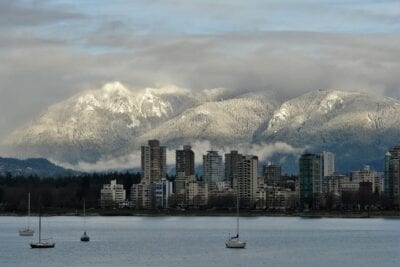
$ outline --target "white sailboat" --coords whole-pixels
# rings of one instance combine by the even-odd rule
[[[232,237],[230,236],[229,236],[227,241],[225,242],[226,248],[245,248],[246,246],[246,242],[240,241],[239,236],[239,184],[238,182],[237,191],[236,212],[236,235]]]
[[[27,223],[27,227],[19,230],[19,235],[22,236],[33,236],[34,234],[34,230],[29,227],[30,215],[30,191],[28,194],[28,208]]]
[[[84,218],[84,232],[80,239],[80,241],[84,242],[88,242],[90,241],[90,237],[87,235],[86,230],[86,221],[85,206],[85,199],[83,204]]]
[[[39,206],[39,233],[38,242],[34,242],[30,243],[31,248],[54,248],[55,246],[55,242],[52,241],[47,239],[45,240],[44,238],[42,241],[41,236],[41,214],[40,203]]]

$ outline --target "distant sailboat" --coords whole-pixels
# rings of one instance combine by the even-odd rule
[[[85,206],[85,199],[83,203],[84,219],[83,217],[84,223],[84,232],[80,239],[80,241],[84,242],[88,242],[90,241],[90,237],[87,235],[86,230],[86,221]]]
[[[226,248],[245,248],[246,246],[246,242],[240,241],[239,236],[239,183],[238,181],[237,191],[236,210],[236,235],[232,237],[230,235],[225,243],[226,245]]]
[[[39,235],[38,242],[33,242],[30,244],[31,248],[54,248],[55,246],[55,242],[48,240],[42,240],[41,237],[41,212],[40,203],[39,205]]]
[[[22,236],[32,236],[34,235],[34,231],[32,228],[31,230],[29,226],[30,212],[30,193],[28,193],[28,208],[27,223],[27,227],[23,229],[20,229],[19,231],[19,235]]]

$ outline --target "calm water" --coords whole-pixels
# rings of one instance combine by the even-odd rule
[[[43,217],[43,237],[53,237],[56,242],[56,248],[44,250],[30,249],[29,243],[38,237],[18,237],[18,229],[26,225],[25,217],[0,217],[0,266],[209,266],[361,266],[400,266],[400,220],[382,219],[315,219],[258,217],[241,219],[242,238],[248,242],[248,248],[241,250],[229,250],[224,247],[224,242],[229,232],[234,232],[235,220],[231,217],[87,217],[87,230],[92,240],[87,244],[79,241],[82,230],[82,219],[77,217]],[[36,218],[32,218],[32,224],[37,228]]]

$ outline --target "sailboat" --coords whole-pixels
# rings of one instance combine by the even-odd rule
[[[39,206],[39,235],[38,242],[33,242],[30,244],[31,248],[54,248],[55,246],[55,242],[49,240],[41,239],[41,212],[40,203]]]
[[[32,236],[34,235],[34,231],[32,228],[31,230],[29,226],[30,210],[30,191],[28,194],[28,210],[27,223],[27,227],[23,229],[20,229],[19,231],[19,235],[22,236]]]
[[[226,248],[245,248],[246,246],[246,242],[240,241],[239,236],[239,183],[238,181],[237,191],[236,212],[236,235],[232,237],[230,236],[229,236],[227,241],[225,242]]]
[[[80,239],[80,241],[84,242],[88,242],[90,241],[90,237],[87,235],[86,230],[86,221],[85,206],[85,199],[83,203],[84,219],[83,218],[84,222],[84,232]]]

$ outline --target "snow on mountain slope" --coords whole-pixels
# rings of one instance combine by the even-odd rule
[[[151,138],[159,139],[163,142],[172,145],[177,146],[185,142],[191,142],[205,140],[209,141],[213,144],[222,145],[228,145],[246,142],[251,143],[254,134],[261,125],[268,123],[274,111],[278,104],[272,93],[266,92],[242,95],[232,99],[205,103],[196,107],[188,109],[177,116],[169,120],[143,135],[140,138],[142,143]]]
[[[343,130],[355,128],[372,129],[386,129],[399,126],[400,117],[393,115],[400,111],[400,102],[394,99],[381,97],[372,97],[362,93],[354,92],[347,92],[335,90],[321,90],[314,92],[308,93],[297,98],[292,99],[283,103],[275,112],[269,123],[267,130],[262,134],[265,136],[278,136],[290,134],[295,138],[302,138],[302,135],[309,134],[313,135],[325,130],[325,131],[341,129]]]
[[[282,142],[297,148],[307,147],[314,151],[329,150],[337,154],[338,166],[344,168],[370,164],[380,167],[382,155],[388,148],[400,142],[400,101],[389,98],[373,96],[361,93],[336,90],[318,90],[283,102],[267,91],[236,95],[234,91],[222,88],[206,89],[193,94],[189,90],[171,86],[131,90],[117,82],[104,85],[101,89],[86,91],[58,104],[53,105],[36,120],[14,132],[6,142],[16,153],[11,156],[28,157],[43,157],[62,162],[72,163],[85,162],[92,163],[101,160],[122,157],[136,151],[149,139],[157,138],[173,149],[187,142],[208,141],[217,147],[227,146],[234,147],[244,143],[254,143],[258,144]],[[292,167],[297,165],[294,156],[292,162],[286,163]]]
[[[380,169],[381,159],[387,149],[400,142],[400,115],[400,102],[394,99],[382,97],[370,96],[362,93],[333,90],[322,90],[311,92],[283,103],[275,112],[267,128],[257,139],[269,142],[285,141],[294,146],[310,145],[313,151],[331,150],[337,154],[338,165],[345,169],[358,168],[363,164],[370,164]]]
[[[150,129],[159,123],[179,113],[197,101],[188,95],[187,90],[171,86],[157,89],[148,88],[133,92],[120,83],[116,82],[107,84],[100,89],[86,91],[58,104],[52,106],[36,120],[28,125],[17,130],[10,136],[6,142],[13,147],[17,154],[24,156],[42,156],[61,161],[75,162],[82,160],[92,162],[104,155],[120,155],[128,152],[135,137]]]

